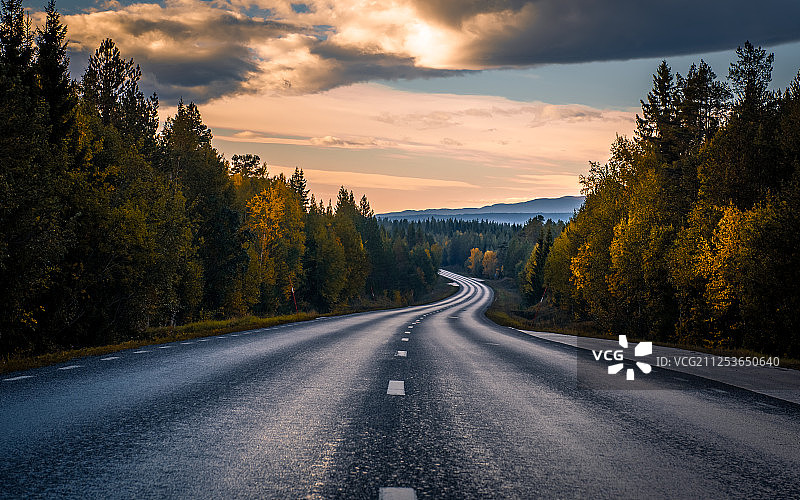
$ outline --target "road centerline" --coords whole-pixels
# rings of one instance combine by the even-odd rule
[[[387,391],[387,395],[393,395],[404,396],[406,395],[404,385],[404,381],[390,380],[388,384]]]
[[[383,487],[379,489],[379,500],[418,500],[414,489],[405,487]]]

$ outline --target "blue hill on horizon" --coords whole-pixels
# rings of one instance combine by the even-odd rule
[[[542,198],[516,203],[500,203],[477,208],[443,209],[409,210],[377,214],[378,217],[390,220],[404,219],[408,220],[443,219],[452,218],[460,220],[487,220],[504,223],[523,224],[530,219],[540,215],[545,219],[562,220],[569,220],[577,209],[583,204],[585,196],[565,196],[557,198]]]

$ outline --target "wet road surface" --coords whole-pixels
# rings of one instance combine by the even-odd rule
[[[478,281],[443,272],[460,285],[457,294],[436,304],[345,316],[148,347],[0,376],[0,498],[380,498],[720,498],[784,498],[800,496],[800,405],[705,379],[657,368],[630,390],[592,390],[577,380],[576,363],[592,353],[492,324],[482,314],[493,298],[490,289]],[[605,364],[598,363],[597,376],[607,376]]]

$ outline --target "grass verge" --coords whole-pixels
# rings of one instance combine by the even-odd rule
[[[281,324],[312,320],[322,316],[331,316],[403,307],[393,302],[380,300],[357,307],[342,308],[331,314],[322,314],[311,312],[301,312],[296,314],[268,317],[247,316],[222,320],[211,320],[196,322],[176,327],[160,327],[148,329],[141,338],[108,345],[65,350],[34,356],[13,356],[0,360],[0,374],[31,369],[61,363],[78,358],[103,355],[153,344],[160,344],[269,327]],[[447,285],[448,281],[440,277],[432,291],[406,305],[420,305],[440,301],[454,294],[458,288]]]

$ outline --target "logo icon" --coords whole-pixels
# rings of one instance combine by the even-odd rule
[[[622,350],[593,351],[592,352],[596,360],[600,360],[601,357],[608,361],[618,361],[620,362],[608,366],[608,374],[614,375],[620,372],[624,369],[624,354]],[[647,356],[652,354],[652,342],[639,342],[634,349],[634,357],[640,357]],[[636,365],[642,373],[649,374],[652,370],[651,364],[639,361],[636,361]],[[629,347],[626,335],[619,335],[619,344],[624,350]],[[635,371],[632,367],[626,370],[626,380],[634,380],[635,376]]]

